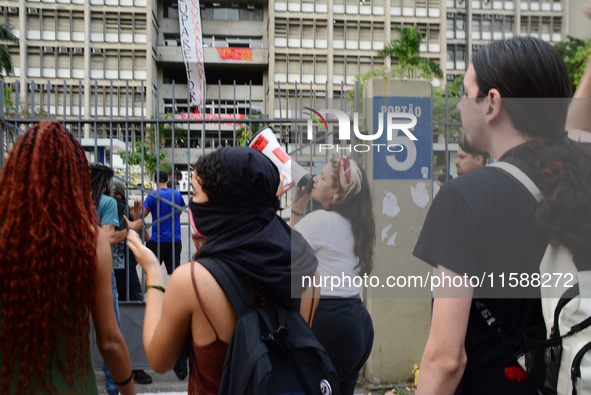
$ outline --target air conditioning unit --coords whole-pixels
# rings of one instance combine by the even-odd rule
[[[92,54],[101,54],[103,53],[103,49],[101,48],[92,48]]]
[[[8,13],[11,14],[18,14],[18,8],[16,7],[8,7]]]
[[[58,53],[69,53],[69,48],[65,47],[59,47],[58,49]]]
[[[43,52],[46,53],[54,53],[54,47],[43,47]]]
[[[138,86],[140,87],[134,87],[134,92],[139,93],[145,93],[145,87]]]
[[[42,91],[47,91],[48,85],[44,84],[40,85],[39,86]]]
[[[82,54],[84,53],[84,49],[82,48],[73,48],[73,53],[76,54]]]
[[[0,7],[0,12],[4,12],[4,7]]]
[[[472,49],[475,51],[477,51],[481,49],[482,47],[482,45],[480,45],[474,44],[473,46],[472,44]]]
[[[463,6],[464,4],[464,0],[458,0],[458,4],[459,6]]]
[[[495,15],[495,20],[503,20],[503,15]]]
[[[448,12],[447,14],[447,18],[455,18],[455,13],[451,12]]]
[[[484,5],[489,5],[490,4],[490,0],[484,0]]]
[[[27,8],[27,13],[30,15],[38,15],[39,13],[39,9],[37,8]]]
[[[165,40],[164,43],[165,46],[178,46],[178,44],[176,40]]]
[[[256,9],[255,8],[255,7],[254,3],[248,3],[247,5],[247,9],[252,10]]]
[[[483,20],[491,20],[492,18],[493,17],[489,14],[485,14],[482,16]]]
[[[231,7],[234,8],[238,8],[239,6],[239,4],[237,3],[231,3]]]

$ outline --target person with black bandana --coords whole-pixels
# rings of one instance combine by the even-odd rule
[[[143,246],[136,233],[131,230],[128,239],[130,248],[146,272],[146,288],[147,300],[143,333],[146,355],[153,369],[160,374],[173,369],[187,338],[191,337],[193,352],[189,381],[189,394],[218,394],[226,351],[237,321],[236,315],[227,297],[212,275],[197,261],[203,257],[210,257],[223,262],[242,275],[256,302],[289,304],[292,300],[292,271],[295,278],[314,275],[318,263],[304,239],[275,214],[280,205],[276,194],[280,179],[278,170],[263,154],[251,148],[241,147],[223,149],[199,158],[192,176],[193,197],[189,204],[191,228],[198,251],[193,262],[180,266],[172,275],[164,294],[163,275],[156,258],[150,250]],[[313,306],[313,299],[302,299],[301,314],[307,319]]]

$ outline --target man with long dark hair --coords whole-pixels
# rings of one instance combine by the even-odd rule
[[[517,363],[512,353],[513,345],[522,343],[524,329],[543,322],[538,288],[507,289],[501,287],[500,276],[513,272],[529,275],[539,272],[539,265],[551,237],[568,247],[577,256],[591,257],[589,243],[565,243],[565,234],[576,235],[573,239],[590,238],[590,231],[581,225],[588,222],[591,204],[590,190],[584,186],[591,168],[591,156],[585,148],[568,139],[564,130],[571,90],[566,67],[562,58],[550,44],[532,37],[494,42],[475,54],[464,78],[464,95],[458,106],[461,115],[463,140],[475,149],[486,152],[499,161],[513,164],[526,174],[543,192],[544,198],[539,205],[530,193],[506,173],[488,167],[453,180],[435,197],[413,254],[437,268],[439,276],[493,276],[496,282],[489,281],[477,289],[472,282],[459,281],[461,288],[445,282],[444,287],[436,289],[431,330],[422,360],[417,394],[436,394],[537,394],[537,390]],[[489,328],[480,310],[485,310],[501,323],[505,340]],[[580,206],[578,217],[570,208]],[[582,181],[568,183],[570,179]]]

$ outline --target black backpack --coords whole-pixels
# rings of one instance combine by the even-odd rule
[[[222,262],[202,257],[199,262],[212,274],[230,301],[238,318],[228,349],[224,364],[219,394],[246,395],[340,395],[340,391],[336,371],[325,350],[320,344],[298,310],[286,309],[282,307],[258,308],[240,277],[229,267]]]

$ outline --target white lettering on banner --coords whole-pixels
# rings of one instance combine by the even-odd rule
[[[197,106],[204,104],[204,84],[205,80],[204,71],[204,63],[200,13],[199,0],[178,0],[179,6],[179,15],[181,42],[181,48],[187,72],[188,85],[190,98],[190,105]]]

